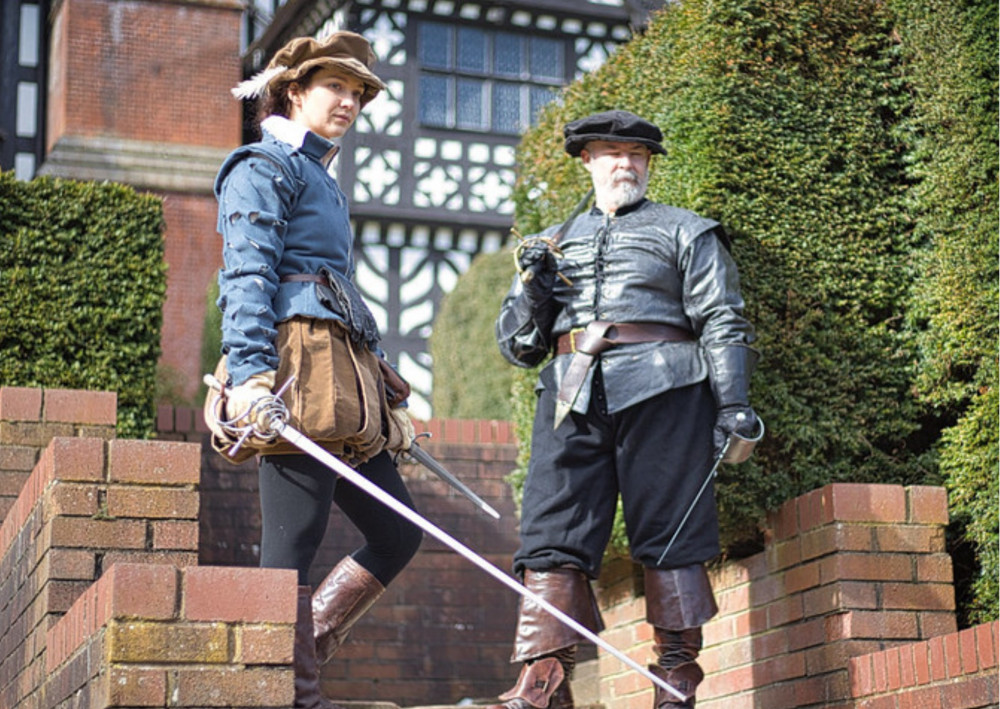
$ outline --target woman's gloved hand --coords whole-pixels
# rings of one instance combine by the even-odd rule
[[[275,384],[276,374],[275,370],[268,370],[253,375],[244,382],[239,385],[229,388],[226,393],[226,413],[229,420],[233,420],[245,414],[249,411],[253,404],[262,397],[271,395]],[[246,419],[240,421],[240,425],[255,424],[259,422]]]

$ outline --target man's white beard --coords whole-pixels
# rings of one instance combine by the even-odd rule
[[[648,184],[648,174],[640,176],[637,172],[630,170],[620,170],[612,175],[598,187],[605,195],[604,203],[616,209],[635,203],[644,197]]]

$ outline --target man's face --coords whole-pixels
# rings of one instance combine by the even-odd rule
[[[651,153],[649,149],[640,143],[601,141],[590,141],[581,153],[582,162],[591,174],[595,190],[596,202],[603,211],[614,212],[619,208],[636,202],[645,196],[648,182],[648,170]]]

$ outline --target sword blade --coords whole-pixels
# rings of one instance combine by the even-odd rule
[[[701,487],[693,500],[687,510],[657,562],[657,567],[661,564],[671,548],[693,510],[703,494],[708,485],[714,477],[720,464],[725,456],[729,448],[730,441],[727,439],[720,453],[715,460]]]
[[[483,511],[499,521],[501,516],[497,511],[478,496],[460,480],[450,472],[431,455],[423,449],[414,441],[406,452],[410,456],[461,493]]]
[[[682,701],[686,701],[686,696],[665,681],[653,674],[587,628],[540,596],[533,592],[450,535],[405,505],[295,429],[279,420],[272,423],[279,435],[287,441],[329,468],[439,541],[521,596],[535,603],[561,622],[609,653],[653,683]]]

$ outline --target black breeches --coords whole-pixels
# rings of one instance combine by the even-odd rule
[[[611,415],[605,410],[601,377],[596,372],[587,414],[572,413],[553,431],[555,392],[545,388],[539,395],[533,432],[531,459],[523,493],[520,548],[514,558],[514,572],[574,566],[596,579],[610,535],[620,494],[632,559],[653,569],[712,466],[712,432],[715,416],[715,402],[707,382],[664,392]],[[714,496],[709,485],[659,569],[674,568],[705,562],[719,553],[718,526]]]
[[[333,471],[307,455],[274,455],[262,457],[259,472],[259,487],[262,518],[261,557],[260,566],[266,568],[292,568],[297,570],[300,585],[308,585],[308,572],[325,535],[332,503],[336,504],[364,536],[365,544],[351,555],[386,587],[415,555],[422,538],[421,530],[348,481],[339,479]],[[389,454],[384,452],[356,468],[360,473],[411,509],[415,506]]]

